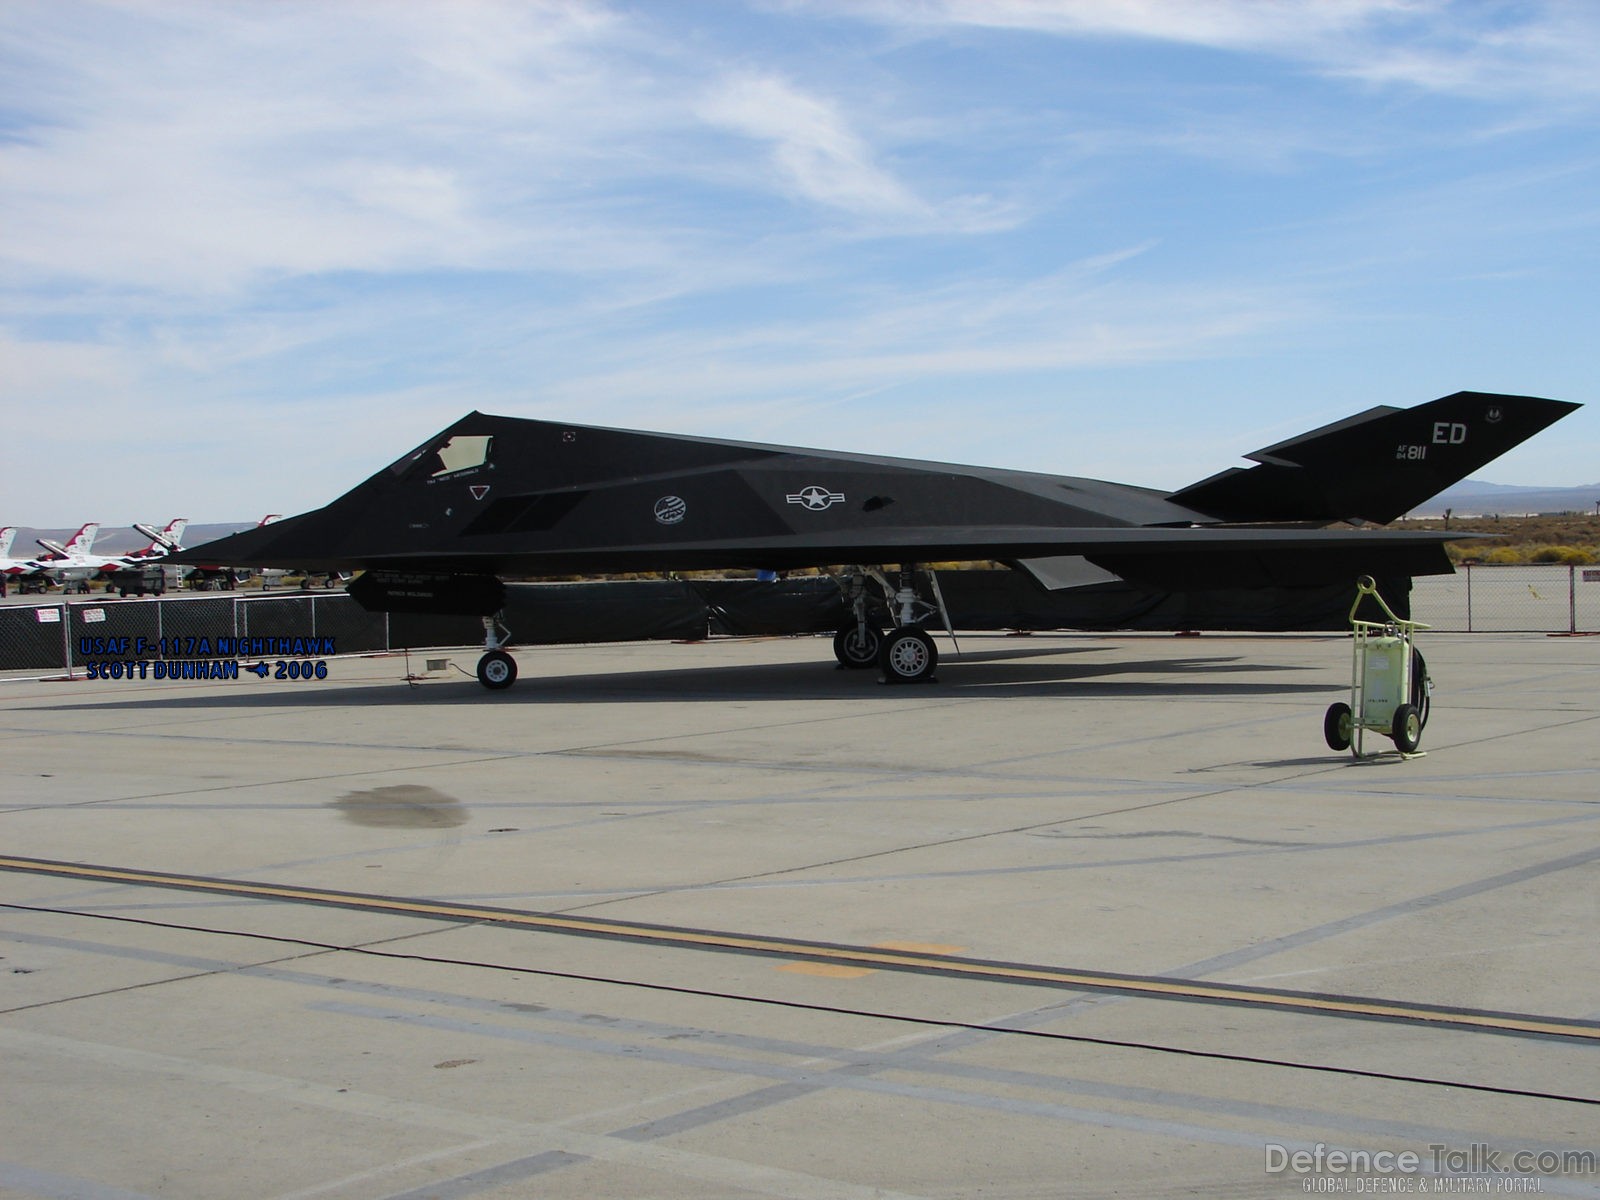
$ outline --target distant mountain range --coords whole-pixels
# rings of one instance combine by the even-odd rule
[[[1440,517],[1448,507],[1458,516],[1523,515],[1573,512],[1594,514],[1600,501],[1600,483],[1570,488],[1546,488],[1496,484],[1469,479],[1453,486],[1431,500],[1414,508],[1409,515],[1416,517]]]

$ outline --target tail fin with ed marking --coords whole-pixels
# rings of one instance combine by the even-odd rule
[[[1381,406],[1247,455],[1259,466],[1231,469],[1171,494],[1168,500],[1228,522],[1339,521],[1386,523],[1401,516],[1581,406],[1570,402],[1532,397],[1475,392],[1461,392],[1409,409]]]

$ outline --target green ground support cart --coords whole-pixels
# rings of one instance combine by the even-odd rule
[[[1351,695],[1349,702],[1331,704],[1323,720],[1326,745],[1337,751],[1349,749],[1356,758],[1366,757],[1363,737],[1367,730],[1389,738],[1402,756],[1419,755],[1420,736],[1427,722],[1432,685],[1424,659],[1415,647],[1415,633],[1431,626],[1396,616],[1378,592],[1373,578],[1363,576],[1357,583],[1357,594],[1350,611],[1353,640]],[[1373,621],[1356,618],[1363,599],[1370,596],[1387,620]]]

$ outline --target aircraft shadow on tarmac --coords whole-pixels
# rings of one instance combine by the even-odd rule
[[[403,660],[395,656],[396,678],[343,686],[335,680],[286,683],[281,691],[235,690],[226,683],[204,688],[188,686],[173,695],[143,692],[138,704],[153,709],[249,709],[394,706],[436,703],[483,705],[613,702],[815,701],[1002,697],[1063,699],[1253,697],[1325,694],[1337,689],[1333,683],[1282,679],[1289,673],[1302,675],[1317,668],[1260,662],[1237,654],[1094,662],[1068,660],[1101,649],[1028,648],[986,649],[962,654],[944,649],[935,683],[881,686],[874,670],[846,671],[823,661],[704,666],[685,665],[647,670],[540,674],[537,663],[524,659],[525,673],[516,688],[486,696],[471,675],[431,676],[405,687]],[[1247,680],[1227,678],[1244,674],[1256,676]]]

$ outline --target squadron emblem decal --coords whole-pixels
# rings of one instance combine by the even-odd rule
[[[682,522],[686,515],[687,507],[686,502],[680,497],[673,495],[661,497],[656,503],[653,510],[656,521],[665,525],[674,525]]]
[[[786,499],[789,504],[800,505],[811,511],[822,511],[835,504],[845,502],[846,498],[843,493],[833,492],[817,485],[808,485],[799,492],[787,495]]]

